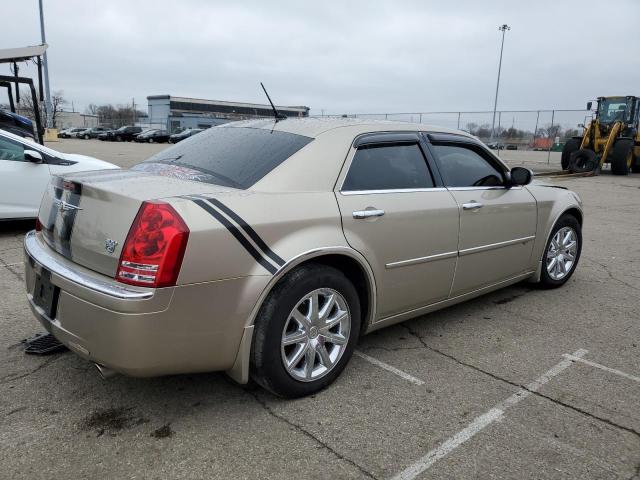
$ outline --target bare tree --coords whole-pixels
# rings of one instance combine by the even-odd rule
[[[34,107],[39,109],[41,119],[44,123],[46,117],[45,114],[44,102],[39,102],[34,106],[29,88],[24,90],[21,89],[20,102],[17,106],[18,113],[31,119],[35,119],[34,111]],[[64,96],[64,92],[60,90],[54,92],[53,96],[51,97],[52,109],[51,115],[52,125],[55,129],[58,115],[62,110],[64,105],[68,103]]]
[[[538,136],[548,138],[555,138],[556,136],[560,136],[561,129],[562,129],[560,125],[553,125],[549,124],[544,127],[539,127],[538,132]]]
[[[94,104],[89,104],[85,109],[85,113],[87,114],[94,115],[98,115],[99,108],[98,105]]]

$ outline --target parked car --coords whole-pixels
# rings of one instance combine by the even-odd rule
[[[84,128],[80,130],[73,133],[71,134],[72,138],[84,138],[84,136],[85,132],[89,133],[90,128]]]
[[[0,130],[2,130],[10,132],[21,137],[35,139],[35,134],[33,122],[27,118],[10,111],[0,109]]]
[[[518,150],[518,146],[514,144],[508,144],[510,145],[506,145],[506,150]]]
[[[0,220],[28,218],[36,217],[43,193],[48,185],[52,175],[63,175],[74,172],[103,169],[115,169],[119,167],[98,159],[82,155],[61,153],[38,144],[34,142],[8,132],[0,130]]]
[[[32,310],[44,327],[77,354],[98,365],[104,376],[120,372],[134,377],[221,370],[242,384],[250,378],[277,395],[295,397],[313,393],[333,382],[350,359],[360,335],[527,279],[547,287],[560,287],[573,275],[581,252],[582,206],[578,196],[564,187],[532,180],[532,172],[519,166],[511,169],[475,138],[460,132],[417,124],[349,119],[303,119],[238,121],[214,128],[160,152],[130,170],[66,175],[54,179],[42,202],[39,217],[41,231],[30,232],[25,238],[27,298]]]
[[[170,135],[169,139],[169,143],[177,143],[183,140],[203,131],[205,129],[194,128],[186,129],[181,132]]]
[[[65,138],[65,137],[69,131],[70,133],[71,128],[65,128],[58,131],[57,136],[59,138]]]
[[[93,139],[97,138],[99,134],[104,133],[110,131],[108,128],[104,127],[91,127],[93,128],[89,128],[82,132],[78,134],[77,135],[78,138],[89,139]]]
[[[75,138],[78,133],[84,131],[88,128],[86,127],[74,127],[72,128],[66,129],[61,131],[59,136],[61,137],[59,138]]]
[[[503,150],[505,147],[505,145],[497,142],[492,142],[486,144],[487,147],[493,150]]]
[[[135,126],[124,126],[117,129],[118,130],[109,131],[99,134],[97,138],[100,140],[111,141],[130,141],[134,140],[135,136],[142,132],[142,128]]]
[[[165,130],[158,129],[154,129],[142,133],[136,136],[135,140],[136,142],[157,143],[164,143],[168,142],[170,134]]]

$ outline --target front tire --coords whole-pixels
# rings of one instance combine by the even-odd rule
[[[633,158],[633,151],[634,141],[629,139],[619,139],[614,144],[611,156],[611,169],[613,174],[618,175],[627,175],[631,166]]]
[[[540,282],[540,286],[544,288],[556,288],[565,284],[573,274],[580,258],[582,243],[581,225],[574,216],[567,214],[563,214],[557,221],[552,230],[543,255],[542,264],[542,273]]]
[[[632,173],[640,173],[640,156],[636,156],[634,155],[633,157],[631,169]]]
[[[256,319],[254,340],[251,353],[251,374],[256,383],[275,394],[283,397],[294,398],[312,394],[328,386],[339,376],[351,357],[360,333],[360,304],[356,289],[343,273],[332,267],[319,264],[309,264],[298,268],[287,274],[267,297]]]

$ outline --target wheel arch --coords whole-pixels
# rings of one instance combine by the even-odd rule
[[[253,332],[255,320],[261,307],[273,289],[288,272],[300,266],[310,263],[319,263],[332,266],[342,271],[355,286],[359,296],[361,305],[361,334],[365,333],[375,318],[376,312],[376,285],[373,271],[365,258],[358,252],[348,247],[342,246],[320,248],[302,253],[289,260],[275,273],[258,298],[245,325],[241,342],[233,367],[225,372],[237,382],[243,384],[248,382],[251,348],[253,341]]]
[[[373,271],[364,257],[356,251],[348,247],[338,246],[317,249],[302,253],[288,261],[275,274],[264,289],[252,311],[246,326],[253,325],[260,308],[272,290],[282,279],[287,273],[296,268],[309,263],[319,263],[331,266],[341,271],[354,285],[357,289],[361,304],[363,330],[374,321],[375,316],[376,294],[376,286]]]
[[[553,216],[553,220],[548,224],[544,235],[544,239],[539,256],[537,254],[537,260],[538,262],[535,274],[528,280],[532,283],[538,283],[540,280],[542,272],[543,259],[545,248],[548,243],[554,226],[563,215],[567,214],[573,216],[577,220],[581,228],[583,225],[583,218],[584,218],[582,209],[578,205],[575,204],[566,206]]]
[[[582,228],[583,222],[583,214],[581,210],[576,207],[572,207],[563,211],[556,219],[552,225],[553,226],[562,215],[567,214],[572,216],[576,218],[576,219]]]

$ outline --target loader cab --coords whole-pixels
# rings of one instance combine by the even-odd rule
[[[611,125],[617,122],[621,122],[626,125],[637,125],[638,119],[638,97],[627,96],[625,97],[599,97],[596,114],[596,118],[601,125]]]

